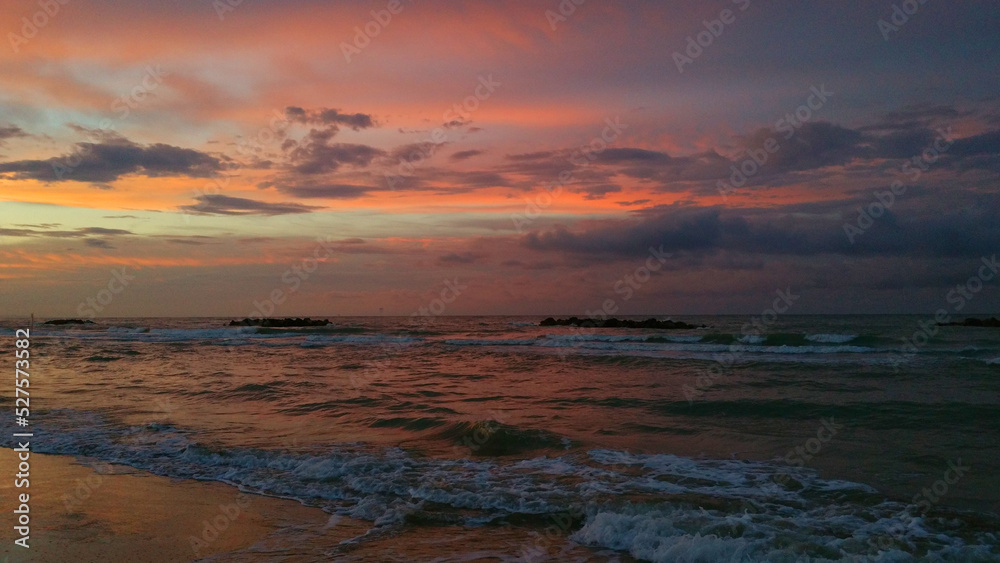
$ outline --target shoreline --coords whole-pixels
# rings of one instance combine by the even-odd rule
[[[366,561],[428,561],[445,553],[477,555],[492,561],[547,553],[549,557],[602,558],[626,563],[637,561],[628,554],[567,544],[568,530],[557,528],[554,521],[527,527],[514,525],[467,527],[445,522],[378,530],[370,522],[331,514],[290,499],[242,493],[235,487],[221,482],[168,478],[128,466],[95,462],[93,468],[78,461],[75,455],[31,454],[30,550],[14,546],[12,536],[0,548],[0,563],[99,563],[137,560],[146,563],[175,563],[185,561],[210,561],[214,563],[239,563],[249,561],[296,563],[337,560]],[[15,493],[13,479],[0,480],[0,518],[8,529],[13,519]],[[10,447],[0,448],[0,467],[15,469],[17,456]]]
[[[297,501],[243,493],[235,487],[220,482],[170,479],[128,466],[95,463],[93,468],[80,463],[75,456],[31,453],[30,488],[15,489],[13,479],[0,479],[0,507],[5,530],[12,526],[17,495],[27,492],[30,496],[29,549],[14,545],[14,537],[6,538],[0,552],[12,562],[26,561],[43,562],[135,561],[138,553],[148,563],[195,561],[210,557],[217,560],[256,558],[248,554],[249,549],[265,558],[268,552],[283,551],[294,545],[285,532],[291,528],[304,533],[328,535],[331,548],[341,541],[364,533],[369,525],[338,518],[336,529],[329,527],[331,516],[317,508],[305,507]],[[0,448],[0,465],[13,475],[17,462],[15,453],[9,448]]]

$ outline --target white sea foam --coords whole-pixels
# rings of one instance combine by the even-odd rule
[[[274,450],[205,448],[194,441],[195,433],[168,425],[118,427],[93,413],[53,410],[37,426],[40,453],[84,455],[105,462],[125,464],[171,477],[222,481],[250,491],[318,504],[330,512],[368,520],[376,527],[396,527],[428,501],[460,509],[470,526],[515,514],[558,516],[572,506],[583,507],[585,524],[570,537],[577,543],[625,551],[645,561],[772,561],[823,560],[832,553],[879,561],[886,553],[872,541],[890,534],[903,546],[916,539],[934,561],[984,560],[1000,543],[995,536],[973,530],[936,529],[921,518],[906,518],[902,504],[878,499],[874,490],[862,484],[820,479],[813,470],[759,462],[693,459],[667,454],[636,454],[608,449],[509,462],[457,460],[422,457],[397,448],[374,448],[354,444],[330,445],[322,452],[306,454]],[[0,432],[0,443],[9,447],[9,432]],[[901,552],[886,560],[908,560],[910,554]],[[795,481],[795,488],[782,484],[782,474]],[[848,500],[868,496],[863,503]]]
[[[859,336],[855,334],[814,334],[806,336],[806,340],[813,342],[827,344],[840,344],[850,342]]]

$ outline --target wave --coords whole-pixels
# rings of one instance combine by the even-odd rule
[[[814,334],[806,336],[806,340],[811,342],[822,343],[841,344],[853,341],[859,337],[855,334]]]
[[[382,334],[361,336],[357,335],[330,336],[322,335],[311,335],[307,336],[301,346],[306,347],[313,347],[337,344],[399,345],[404,345],[417,343],[425,341],[421,338],[408,336],[394,336]]]
[[[116,361],[122,359],[121,357],[117,356],[108,356],[95,355],[85,358],[85,361],[92,362],[109,362]]]
[[[566,439],[544,430],[534,429],[523,429],[493,420],[471,422],[461,422],[454,424],[434,437],[450,440],[458,445],[466,447],[473,455],[490,456],[510,455],[543,449],[564,448],[571,443]]]
[[[646,561],[707,560],[773,561],[851,557],[876,558],[888,553],[883,540],[890,542],[895,561],[927,556],[928,560],[985,560],[1000,547],[994,531],[1000,523],[992,515],[955,513],[909,516],[907,505],[887,499],[864,484],[821,479],[813,469],[742,460],[695,459],[667,454],[643,454],[603,449],[518,460],[429,458],[397,448],[376,448],[360,444],[333,444],[308,453],[196,443],[199,432],[169,425],[118,426],[95,413],[53,410],[36,427],[38,453],[67,454],[101,462],[123,464],[173,478],[221,481],[254,493],[292,498],[332,513],[367,520],[374,528],[390,530],[407,522],[431,522],[446,508],[452,524],[475,526],[508,521],[573,522],[572,541],[619,550]],[[486,421],[453,426],[441,434],[455,438],[479,428],[495,437],[511,433],[511,440],[524,441],[526,432],[547,441],[547,436]],[[0,435],[0,445],[12,447],[6,427]]]
[[[737,344],[734,337],[731,344],[718,343],[719,337],[711,337],[708,342],[702,342],[700,337],[688,337],[634,336],[600,335],[560,335],[556,337],[548,336],[532,339],[446,339],[445,344],[457,346],[525,346],[547,348],[573,348],[587,350],[599,350],[615,352],[633,352],[637,351],[658,352],[691,352],[714,353],[732,352],[738,353],[795,354],[852,354],[878,352],[875,348],[860,346],[825,345],[792,345],[787,343],[775,344],[787,340],[780,337],[768,340],[763,344]],[[801,340],[805,341],[804,335]]]

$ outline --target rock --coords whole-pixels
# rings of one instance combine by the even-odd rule
[[[580,319],[576,317],[571,317],[567,319],[556,319],[549,317],[540,322],[539,326],[574,326],[600,328],[631,328],[664,329],[668,330],[677,329],[689,329],[706,328],[705,325],[694,325],[678,321],[666,320],[662,321],[652,318],[641,321],[611,318],[603,320],[591,319]]]
[[[996,328],[1000,328],[1000,319],[992,317],[988,319],[967,318],[963,321],[957,322],[937,323],[938,326],[956,326],[977,327]]]
[[[313,320],[309,318],[288,318],[276,319],[268,318],[256,319],[246,318],[240,321],[234,320],[229,323],[229,326],[253,326],[269,328],[270,327],[302,327],[325,326],[333,323],[328,320]]]
[[[42,324],[50,325],[76,325],[95,324],[92,320],[70,319],[57,319],[48,321]]]

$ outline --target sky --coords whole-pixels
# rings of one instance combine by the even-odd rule
[[[748,0],[610,2],[595,0],[502,1],[112,0],[0,1],[0,315],[116,317],[350,315],[761,314],[780,292],[797,296],[788,313],[998,313],[1000,303],[993,258],[1000,249],[1000,15],[995,2],[889,1],[830,3]]]

